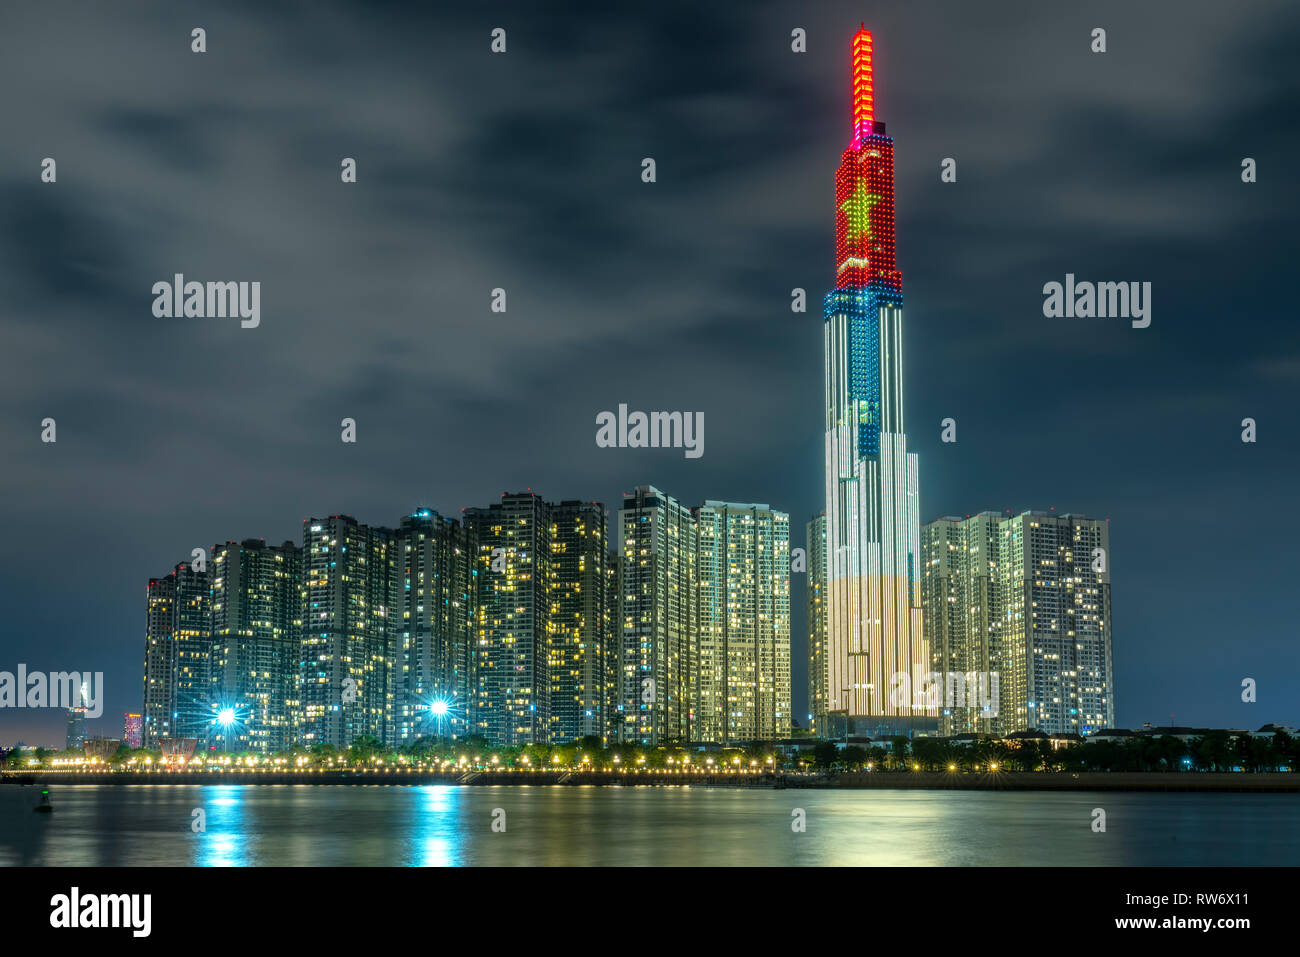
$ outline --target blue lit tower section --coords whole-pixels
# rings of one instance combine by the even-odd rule
[[[853,38],[853,134],[836,174],[836,286],[825,298],[824,322],[826,421],[826,698],[832,729],[877,735],[933,728],[937,723],[937,708],[922,706],[918,679],[930,670],[930,657],[922,632],[917,456],[907,451],[903,414],[902,277],[895,265],[893,143],[875,117],[871,34],[863,28]]]

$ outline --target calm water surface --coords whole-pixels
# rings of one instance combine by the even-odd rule
[[[40,788],[1,785],[0,790],[0,865],[307,865],[1226,865],[1300,865],[1300,795],[894,791],[829,791],[669,788],[471,786],[51,786],[54,814],[33,814]],[[1107,833],[1093,833],[1090,824],[1095,806],[1107,812]],[[806,833],[790,829],[794,808],[806,811]],[[206,811],[206,832],[190,830],[195,807]],[[494,809],[505,810],[506,832],[492,832]]]

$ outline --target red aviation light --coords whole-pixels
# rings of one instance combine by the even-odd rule
[[[874,119],[874,95],[872,57],[872,35],[863,25],[859,32],[854,36],[852,44],[853,76],[853,138],[856,143],[861,137],[870,133]]]

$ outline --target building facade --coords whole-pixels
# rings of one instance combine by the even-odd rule
[[[945,517],[922,528],[924,626],[932,657],[932,672],[939,676],[940,733],[946,735],[973,733],[1001,733],[1000,710],[1001,665],[1000,660],[999,526],[1002,516],[994,512],[984,512],[966,519]]]
[[[395,683],[400,644],[399,581],[396,533],[390,528],[365,526],[346,514],[305,520],[302,553],[302,634],[298,665],[298,740],[307,745],[326,744],[342,749],[364,735],[389,745],[396,744],[398,729]]]
[[[824,513],[816,516],[806,524],[807,596],[807,613],[809,656],[808,695],[809,704],[808,717],[810,733],[826,737],[830,734],[827,653],[826,581],[826,524]]]
[[[199,571],[190,563],[180,563],[164,578],[150,578],[146,598],[146,642],[144,668],[144,742],[147,747],[157,747],[160,738],[175,736],[206,738],[212,720],[211,676],[211,595],[209,573],[204,565]]]
[[[173,719],[174,734],[180,737],[192,737],[204,742],[210,730],[213,714],[213,700],[211,694],[212,639],[211,634],[211,581],[208,569],[196,570],[193,563],[180,563],[171,574],[175,578],[173,610],[173,641],[175,645],[175,713]]]
[[[550,506],[550,672],[551,724],[549,739],[551,743],[571,743],[589,735],[605,739],[609,717],[609,697],[607,679],[610,614],[607,599],[609,551],[606,509],[602,503],[569,500]]]
[[[261,538],[213,546],[211,568],[212,592],[212,699],[219,712],[228,711],[233,719],[227,723],[218,720],[211,729],[209,740],[218,750],[271,753],[288,749],[295,741],[294,714],[302,635],[301,550],[293,541],[270,547]]]
[[[924,526],[925,553],[924,593],[926,630],[934,652],[933,670],[940,674],[946,696],[943,705],[943,733],[990,733],[1004,735],[1020,731],[1088,735],[1114,724],[1114,705],[1108,523],[1076,515],[1029,511],[1013,517],[987,511],[964,519],[944,518]],[[965,689],[964,699],[953,700],[952,687]]]
[[[1076,515],[1031,511],[1003,520],[999,528],[999,566],[1002,595],[1000,645],[1002,731],[1009,732],[1032,729],[1051,734],[1088,734],[1114,726],[1115,714],[1111,628],[1111,586],[1108,523]]]
[[[87,739],[85,723],[87,711],[85,707],[80,706],[67,709],[67,715],[65,739],[65,750],[81,749]]]
[[[477,589],[474,629],[474,659],[475,679],[472,732],[496,745],[513,746],[547,742],[551,727],[550,620],[551,549],[549,508],[539,495],[528,492],[503,495],[499,504],[465,510],[465,523],[474,542]]]
[[[690,509],[651,486],[640,486],[625,495],[619,513],[620,590],[619,594],[621,626],[616,724],[618,741],[652,745],[695,740],[694,716],[698,654],[697,593],[697,527]]]
[[[142,746],[154,749],[159,748],[159,739],[173,736],[173,717],[175,713],[175,644],[173,640],[175,589],[175,576],[149,579],[146,596],[146,636],[144,660]]]
[[[692,512],[696,523],[698,593],[695,683],[693,742],[727,744],[789,737],[791,725],[790,626],[789,581],[789,516],[764,504],[740,504],[709,500]]]
[[[124,717],[122,742],[129,748],[141,748],[143,744],[143,715],[136,713],[125,713]]]
[[[401,634],[399,679],[400,701],[399,743],[410,743],[422,737],[457,738],[468,734],[472,699],[472,632],[476,574],[473,562],[474,551],[466,528],[457,520],[444,517],[425,507],[403,517],[397,534],[401,586],[399,607]]]

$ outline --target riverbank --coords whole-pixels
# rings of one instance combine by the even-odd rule
[[[783,789],[872,789],[1017,791],[1122,791],[1300,793],[1300,773],[1105,772],[1058,773],[1005,771],[978,773],[910,771],[849,772],[832,774],[791,774],[775,772],[714,773],[659,769],[628,771],[581,771],[509,769],[478,770],[402,769],[259,769],[108,771],[70,770],[2,772],[0,780],[14,785],[161,785],[453,785],[476,786],[507,785],[532,786],[678,786]]]

